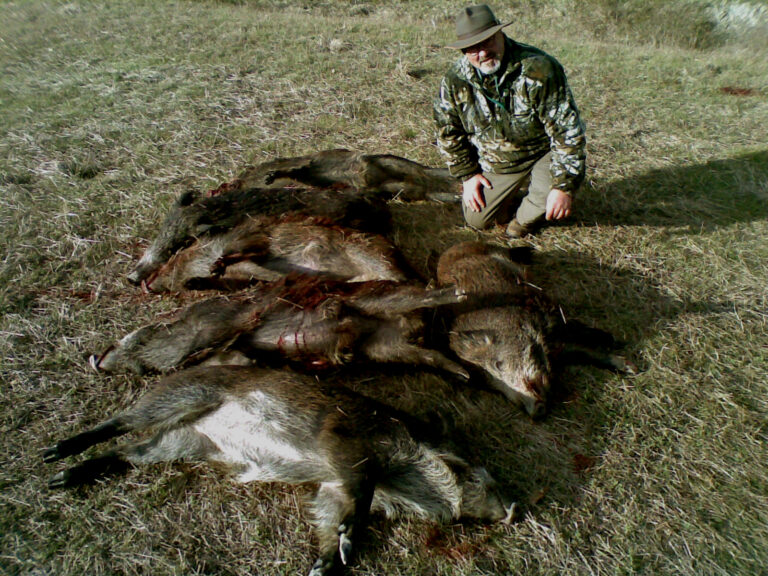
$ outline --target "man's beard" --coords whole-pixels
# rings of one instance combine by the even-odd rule
[[[487,60],[479,64],[478,68],[480,72],[484,75],[488,75],[495,74],[500,69],[501,65],[501,60],[497,58],[492,58],[494,59]]]

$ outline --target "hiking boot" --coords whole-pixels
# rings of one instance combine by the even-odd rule
[[[515,239],[523,238],[532,232],[532,228],[520,224],[516,218],[513,218],[509,223],[506,228],[506,233],[507,237]]]

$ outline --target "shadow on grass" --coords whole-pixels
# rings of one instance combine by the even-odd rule
[[[584,191],[578,206],[579,218],[583,225],[616,225],[683,226],[705,230],[740,222],[747,222],[768,217],[768,190],[765,183],[768,179],[768,151],[758,151],[728,159],[717,160],[698,165],[678,166],[655,170],[636,177],[597,185]]]
[[[567,367],[563,372],[550,415],[542,422],[534,423],[497,393],[471,385],[434,383],[414,393],[414,379],[405,373],[402,377],[378,379],[376,385],[359,389],[408,411],[432,406],[459,424],[453,432],[461,454],[486,467],[503,486],[535,511],[540,500],[564,506],[578,505],[584,481],[601,456],[596,446],[604,444],[596,435],[609,424],[612,416],[599,400],[614,392],[605,388],[615,378],[605,371],[590,367]],[[732,159],[693,166],[654,171],[635,179],[610,184],[601,194],[599,189],[586,196],[579,210],[593,218],[592,225],[689,228],[705,230],[768,217],[765,186],[768,174],[768,152],[759,152]],[[581,252],[578,248],[548,249],[545,235],[542,249],[536,250],[530,268],[532,281],[561,303],[566,316],[609,331],[625,343],[628,356],[639,357],[645,343],[681,315],[732,312],[732,302],[682,300],[655,282],[656,274],[636,266],[611,265],[612,260]],[[481,233],[460,227],[461,213],[455,206],[437,208],[424,204],[396,208],[395,230],[403,236],[396,240],[416,268],[426,268],[429,252],[441,252],[449,246],[465,240],[501,241],[498,231]],[[578,238],[577,226],[567,232]],[[413,393],[421,396],[419,401],[412,400]]]

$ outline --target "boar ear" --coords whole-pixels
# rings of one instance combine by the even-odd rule
[[[513,262],[520,264],[531,264],[533,259],[533,249],[528,246],[520,246],[518,247],[510,247],[506,249],[507,253],[506,256]]]
[[[463,339],[469,340],[471,342],[476,345],[492,345],[496,343],[495,333],[490,330],[481,330],[470,330],[458,331],[457,334]]]

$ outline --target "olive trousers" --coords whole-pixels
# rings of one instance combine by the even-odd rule
[[[479,229],[485,229],[496,223],[503,224],[511,220],[511,211],[518,202],[515,218],[521,225],[530,227],[545,215],[547,197],[552,187],[550,164],[551,153],[548,153],[534,164],[530,169],[523,172],[508,174],[501,174],[486,172],[482,174],[492,183],[493,189],[484,188],[485,207],[479,212],[472,212],[466,205],[462,204],[464,219],[469,226]]]

